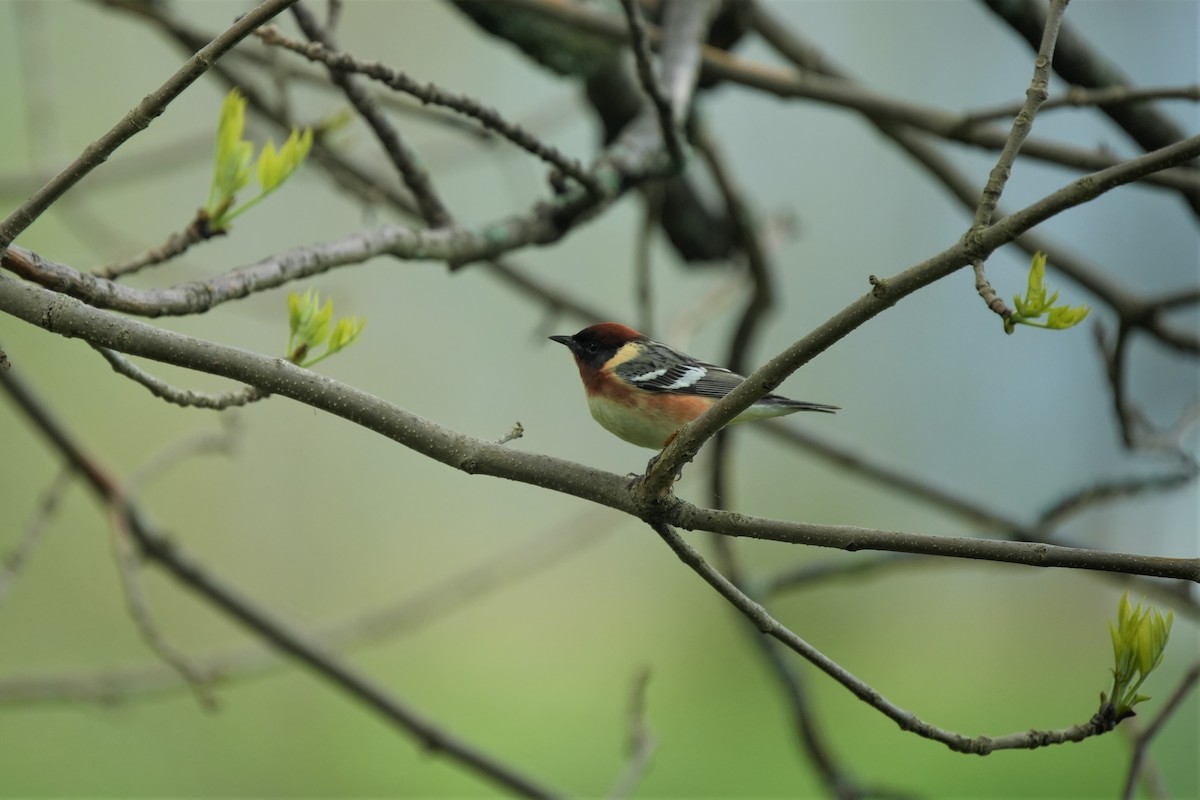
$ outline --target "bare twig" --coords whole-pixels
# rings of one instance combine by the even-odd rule
[[[343,8],[343,0],[327,0],[325,28],[331,33],[335,31],[340,21]]]
[[[514,423],[513,427],[505,434],[497,440],[497,444],[503,445],[520,438],[524,435],[524,429],[521,423],[519,421]]]
[[[1149,746],[1165,724],[1179,709],[1187,696],[1200,682],[1200,661],[1192,665],[1185,673],[1179,684],[1147,727],[1136,736],[1131,760],[1122,795],[1125,800],[1130,800],[1134,797],[1138,776],[1142,771],[1147,757]]]
[[[611,318],[603,310],[535,278],[508,261],[501,259],[487,261],[487,274],[496,277],[503,283],[514,288],[544,305],[551,314],[563,313],[583,322],[591,323]]]
[[[1103,108],[1159,99],[1174,99],[1200,101],[1200,83],[1192,85],[1137,88],[1125,85],[1119,85],[1090,89],[1072,86],[1061,96],[1047,99],[1041,106],[1041,112],[1066,107],[1083,107],[1094,106]],[[1023,104],[1019,101],[966,112],[962,114],[962,124],[968,126],[998,119],[1010,118],[1019,113]]]
[[[654,231],[659,227],[662,212],[663,194],[661,184],[648,184],[643,193],[643,213],[635,244],[633,305],[636,309],[634,313],[637,329],[648,336],[654,337],[654,300],[652,276]]]
[[[1125,446],[1130,449],[1157,450],[1171,453],[1181,458],[1189,470],[1195,470],[1194,456],[1181,449],[1181,442],[1190,429],[1200,420],[1200,402],[1194,402],[1185,407],[1174,422],[1163,430],[1156,429],[1143,412],[1131,402],[1127,394],[1126,382],[1128,374],[1127,365],[1129,343],[1133,329],[1132,323],[1121,320],[1110,349],[1107,330],[1098,322],[1094,327],[1096,342],[1105,364],[1114,412]]]
[[[646,30],[646,25],[638,0],[620,0],[630,31],[630,38],[640,84],[651,104],[659,124],[662,140],[676,169],[682,168],[684,159],[678,125],[685,113],[684,109],[674,110],[655,73],[651,58],[650,46]]]
[[[650,667],[642,667],[635,674],[631,685],[628,715],[628,741],[626,751],[626,765],[609,795],[614,800],[629,797],[634,792],[649,768],[658,746],[657,738],[647,724],[646,697],[651,674]]]
[[[133,545],[132,536],[128,528],[128,518],[123,512],[126,500],[120,496],[112,498],[109,507],[111,542],[115,566],[124,594],[128,612],[143,640],[160,659],[180,676],[192,690],[203,709],[216,710],[217,701],[212,689],[209,676],[190,658],[167,639],[154,619],[142,586],[140,574],[141,561]]]
[[[1022,107],[1015,117],[1008,137],[984,187],[975,215],[973,229],[979,229],[990,223],[1010,174],[1018,152],[1032,129],[1034,120],[1040,108],[1049,96],[1048,88],[1054,49],[1068,0],[1051,0],[1035,62],[1034,73]]]
[[[790,568],[783,569],[757,582],[763,597],[768,598],[801,588],[810,588],[832,580],[839,580],[887,571],[893,568],[920,563],[924,565],[939,563],[926,556],[901,553],[883,553],[864,558],[832,558],[806,563]]]
[[[397,131],[354,77],[340,70],[328,67],[330,78],[342,89],[347,98],[375,134],[381,145],[416,200],[425,221],[434,229],[452,224],[452,218],[435,189],[425,169]],[[310,40],[320,43],[330,50],[335,49],[332,42],[317,20],[302,3],[297,2],[292,8],[293,15],[301,29]]]
[[[26,525],[20,538],[0,559],[0,605],[4,602],[21,571],[39,544],[74,477],[74,470],[69,467],[63,467],[39,498],[34,515]]]
[[[245,405],[267,398],[269,394],[250,386],[237,390],[216,394],[175,387],[147,373],[122,355],[110,349],[102,347],[94,347],[109,363],[115,372],[129,378],[142,385],[156,397],[178,406],[221,410]]]
[[[125,483],[126,491],[133,495],[141,491],[142,487],[153,479],[163,475],[183,461],[202,454],[216,453],[229,457],[233,454],[241,435],[239,418],[234,411],[219,416],[220,429],[200,431],[169,444],[155,454],[130,474]]]
[[[596,178],[576,160],[568,157],[518,124],[510,122],[494,109],[473,98],[447,91],[433,84],[420,82],[379,62],[362,61],[349,54],[332,50],[318,41],[307,44],[286,36],[275,26],[267,26],[257,31],[257,36],[267,44],[283,47],[339,72],[353,72],[365,75],[393,89],[409,94],[424,103],[444,107],[475,120],[486,129],[492,131],[553,166],[582,185],[592,194],[601,195],[603,191]]]
[[[224,230],[215,231],[210,228],[208,214],[201,210],[187,227],[182,231],[173,233],[163,244],[150,249],[132,258],[93,270],[91,274],[104,279],[115,279],[133,274],[147,267],[156,266],[177,258],[196,244],[218,235],[224,235]]]
[[[1060,32],[1052,66],[1056,73],[1072,85],[1096,89],[1108,87],[1125,88],[1133,86],[1121,69],[1071,27],[1065,25]],[[1186,135],[1176,121],[1149,102],[1103,106],[1102,110],[1128,134],[1146,152],[1182,140]],[[1046,5],[1038,0],[985,0],[986,5],[1036,48],[1048,14]],[[1200,192],[1194,189],[1184,195],[1194,212],[1200,215]]]
[[[1038,527],[1052,527],[1060,524],[1065,520],[1098,505],[1153,492],[1171,491],[1194,481],[1197,476],[1197,465],[1191,461],[1186,471],[1176,473],[1097,483],[1072,492],[1051,505],[1039,517]]]
[[[1026,100],[1015,117],[1008,137],[983,189],[971,226],[965,236],[969,240],[991,223],[1018,153],[1030,132],[1039,109],[1048,97],[1050,66],[1060,25],[1069,0],[1052,0],[1035,62],[1033,78],[1026,92]],[[976,280],[975,289],[987,307],[1007,322],[1013,312],[994,290],[986,276],[983,257],[975,257],[972,262]]]
[[[751,621],[762,633],[772,637],[804,658],[864,702],[893,721],[903,730],[943,744],[953,751],[982,755],[1006,749],[1032,749],[1053,744],[1076,742],[1111,731],[1117,722],[1110,717],[1098,712],[1089,722],[1057,730],[1032,730],[996,737],[982,736],[970,737],[940,728],[893,704],[874,689],[816,649],[770,615],[765,608],[746,595],[731,582],[714,569],[668,525],[656,523],[651,526],[682,561]]]

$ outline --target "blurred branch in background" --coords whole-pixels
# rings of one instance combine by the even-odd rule
[[[74,470],[68,466],[61,469],[39,499],[33,515],[26,524],[18,541],[6,549],[0,561],[0,606],[7,598],[25,566],[40,544],[46,531],[60,506],[63,496],[70,487],[74,476]]]
[[[92,492],[136,544],[142,557],[157,564],[187,589],[194,592],[285,655],[297,661],[425,745],[456,761],[481,777],[526,797],[552,797],[558,794],[542,787],[536,780],[478,750],[416,712],[379,685],[277,617],[257,605],[197,563],[149,522],[146,515],[112,471],[85,452],[66,428],[13,370],[0,372],[0,386],[28,418],[29,422],[58,449],[61,456],[84,478]],[[169,649],[144,617],[145,603],[134,591],[135,616],[155,647],[191,683],[207,683],[200,673],[198,665]]]
[[[553,526],[544,533],[518,543],[474,565],[384,607],[358,613],[335,622],[312,627],[311,639],[332,652],[345,653],[411,635],[449,615],[579,556],[608,537],[619,516],[600,516],[590,511]],[[187,689],[178,672],[163,665],[149,664],[58,673],[0,676],[0,705],[92,703],[102,705],[124,705]],[[241,647],[189,656],[196,669],[214,689],[271,675],[289,666],[285,654],[254,643]]]

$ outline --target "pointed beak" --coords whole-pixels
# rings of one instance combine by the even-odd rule
[[[574,351],[574,339],[572,336],[564,335],[555,335],[548,337],[551,340],[566,346]]]

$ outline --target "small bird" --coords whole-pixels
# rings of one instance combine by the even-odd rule
[[[666,446],[678,431],[739,385],[745,378],[725,368],[700,361],[619,323],[605,322],[586,328],[571,336],[557,335],[548,338],[568,347],[572,352],[583,383],[590,412],[600,425],[622,439],[639,446],[659,450]],[[800,411],[835,412],[839,407],[795,400],[769,393],[733,419],[735,423],[785,415]]]

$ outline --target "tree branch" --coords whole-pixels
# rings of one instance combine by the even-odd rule
[[[464,95],[452,93],[430,83],[422,83],[379,62],[364,62],[347,53],[330,49],[317,40],[306,44],[284,35],[276,25],[262,27],[256,34],[266,44],[279,46],[296,53],[312,61],[324,64],[331,70],[341,72],[355,72],[373,79],[393,89],[413,96],[423,103],[450,109],[477,122],[485,129],[493,132],[553,166],[585,187],[591,193],[600,195],[601,189],[596,180],[577,160],[570,158],[517,124],[509,122],[499,112],[475,99]]]
[[[66,429],[11,370],[0,373],[0,385],[71,465],[83,475],[96,497],[118,515],[146,558],[158,564],[181,584],[248,629],[415,738],[430,750],[441,752],[487,780],[523,796],[545,798],[558,796],[555,792],[471,746],[397,700],[381,686],[308,639],[305,635],[261,608],[195,562],[174,542],[167,540],[149,521],[112,472],[84,451]],[[13,283],[12,279],[0,278],[0,285]]]
[[[692,458],[706,440],[754,402],[772,390],[797,369],[853,330],[905,297],[1004,245],[1035,225],[1066,209],[1086,202],[1120,185],[1136,180],[1146,173],[1188,160],[1200,153],[1200,135],[1079,179],[1025,208],[983,229],[968,242],[960,242],[892,278],[873,280],[874,290],[854,302],[751,374],[744,382],[698,418],[679,431],[641,483],[642,491],[651,495],[661,495],[666,491],[683,464]]]
[[[970,737],[932,725],[889,701],[873,688],[825,655],[779,622],[762,606],[743,593],[740,589],[705,562],[703,558],[666,524],[656,523],[651,526],[684,563],[759,628],[762,633],[775,639],[804,658],[864,702],[896,723],[903,730],[943,744],[955,752],[983,755],[1005,749],[1033,749],[1048,745],[1079,741],[1111,731],[1117,723],[1098,711],[1089,722],[1058,730],[1031,730],[998,737],[982,736]]]
[[[415,198],[423,219],[434,229],[452,224],[452,218],[436,191],[426,170],[395,128],[379,109],[374,101],[353,76],[339,69],[327,67],[331,80],[341,88],[347,99],[372,130],[390,160]],[[293,15],[301,29],[309,39],[333,51],[333,43],[316,19],[299,1],[292,8]]]
[[[976,208],[972,225],[965,235],[968,240],[992,222],[996,208],[1009,178],[1017,155],[1030,132],[1039,109],[1048,97],[1050,66],[1059,29],[1069,0],[1051,0],[1031,82],[1026,92],[1026,100],[1013,120],[1010,132],[984,187]],[[986,277],[984,257],[977,257],[972,264],[976,277],[976,290],[989,309],[1005,320],[1006,327],[1013,312],[995,291]]]
[[[824,526],[782,522],[699,508],[674,498],[646,497],[643,491],[630,490],[626,477],[552,457],[520,451],[452,431],[367,393],[299,367],[290,362],[164,330],[86,306],[80,302],[0,275],[0,310],[65,337],[84,337],[92,344],[236,380],[274,394],[283,395],[368,428],[430,458],[467,473],[488,475],[542,487],[605,505],[647,520],[663,520],[686,529],[701,529],[729,535],[853,550],[878,549],[1000,561],[1046,567],[1065,567],[1122,572],[1200,581],[1200,559],[1175,559],[1077,549],[1038,544],[919,535],[842,526]]]
[[[199,51],[155,91],[149,94],[110,130],[95,142],[88,146],[78,158],[0,222],[0,252],[4,251],[15,239],[61,196],[92,170],[101,164],[123,143],[147,127],[179,95],[210,68],[215,61],[259,26],[289,7],[298,0],[266,0],[241,18]]]

